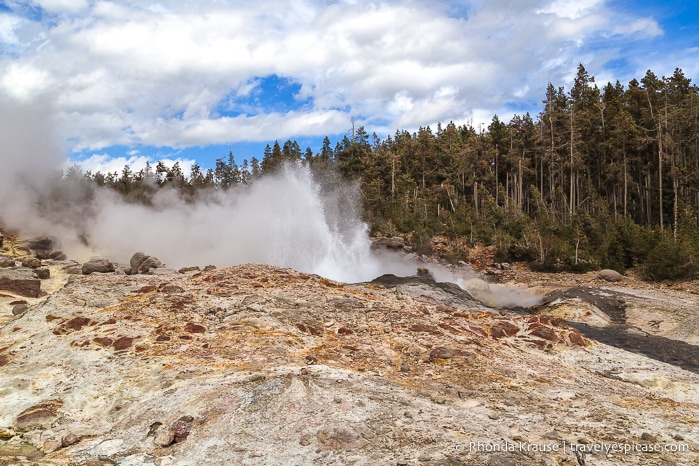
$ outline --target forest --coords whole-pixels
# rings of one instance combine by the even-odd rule
[[[639,80],[633,79],[627,85],[607,83],[600,89],[581,64],[570,90],[549,83],[539,115],[516,115],[507,123],[495,115],[487,127],[449,124],[421,127],[415,132],[400,130],[382,140],[359,125],[334,144],[326,137],[318,153],[291,140],[265,147],[264,153],[238,165],[232,152],[216,161],[215,167],[205,170],[196,163],[187,175],[177,164],[168,168],[161,162],[134,173],[127,165],[120,173],[83,173],[75,166],[63,176],[116,190],[128,201],[146,203],[157,190],[168,187],[178,190],[184,199],[194,199],[205,189],[227,190],[239,185],[247,185],[291,160],[308,164],[315,173],[353,179],[360,183],[365,218],[374,234],[399,235],[408,238],[416,251],[430,254],[430,239],[435,235],[494,246],[498,262],[527,262],[533,269],[545,271],[585,271],[608,267],[622,272],[636,266],[645,278],[653,280],[694,278],[699,270],[699,89],[677,68],[671,76],[658,77],[650,70]]]

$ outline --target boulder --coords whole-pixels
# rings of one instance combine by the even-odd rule
[[[599,271],[597,275],[598,279],[610,282],[618,282],[622,280],[623,276],[618,272],[614,270],[608,269],[604,269]]]
[[[87,275],[94,273],[109,273],[115,271],[115,267],[113,263],[107,259],[103,258],[92,258],[87,262],[82,265],[82,274]]]
[[[14,267],[15,265],[15,260],[12,258],[8,256],[4,255],[0,255],[0,267]]]
[[[12,314],[16,316],[24,314],[28,309],[28,305],[26,304],[16,304],[18,305],[14,305],[12,310]]]
[[[53,246],[54,242],[54,238],[46,235],[41,235],[43,236],[38,236],[25,241],[24,245],[30,249],[35,250],[51,250]]]
[[[30,271],[24,271],[5,269],[0,269],[0,290],[8,291],[22,296],[35,298],[40,296],[40,280],[33,278]]]
[[[31,257],[24,257],[26,258],[22,258],[21,262],[23,267],[25,267],[35,269],[41,267],[41,261],[39,258]]]
[[[50,269],[46,268],[38,268],[34,270],[34,275],[38,278],[42,280],[49,279],[50,277]]]
[[[158,259],[152,256],[147,255],[141,252],[137,252],[131,257],[129,265],[130,265],[131,269],[129,274],[144,273],[148,273],[152,269],[163,267],[162,262]]]
[[[132,268],[136,268],[136,269],[145,261],[148,256],[145,254],[141,252],[137,252],[131,257],[130,262],[130,267]]]
[[[49,258],[58,261],[63,261],[67,259],[67,257],[62,251],[58,250],[54,251],[49,254]]]

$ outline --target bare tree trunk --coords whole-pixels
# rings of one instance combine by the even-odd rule
[[[677,241],[678,223],[678,180],[676,175],[673,175],[673,192],[674,196],[673,207],[673,237],[675,241]]]
[[[569,210],[571,220],[575,212],[575,203],[574,194],[575,190],[574,175],[574,169],[573,165],[574,161],[574,114],[571,108],[570,125],[570,187]]]
[[[659,148],[658,153],[658,160],[659,168],[658,166],[659,188],[659,220],[660,230],[664,232],[663,209],[663,152],[662,139],[661,126],[659,122],[658,127],[658,144]]]
[[[624,178],[624,188],[623,207],[624,217],[628,216],[627,215],[627,211],[628,189],[627,166],[625,147],[624,146],[623,153]]]
[[[495,206],[499,205],[499,190],[498,169],[498,146],[496,143],[495,150],[495,202],[496,200]]]
[[[395,157],[396,157],[395,153],[393,153],[392,157],[392,161],[391,182],[391,196],[393,197],[395,193]]]

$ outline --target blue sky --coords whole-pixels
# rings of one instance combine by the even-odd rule
[[[474,0],[470,1],[404,0],[367,2],[359,0],[258,0],[254,2],[219,0],[29,0],[0,2],[0,99],[5,106],[39,106],[50,114],[49,122],[65,159],[79,162],[88,170],[113,171],[128,163],[134,168],[163,159],[190,167],[195,160],[206,168],[232,151],[237,159],[261,157],[264,145],[294,139],[318,152],[324,135],[339,141],[351,128],[352,120],[383,137],[400,129],[412,130],[439,122],[487,124],[495,113],[507,122],[513,113],[538,113],[547,83],[568,86],[581,62],[601,87],[607,80],[627,82],[651,69],[659,76],[670,75],[677,66],[694,82],[699,71],[699,8],[695,1],[559,0]]]

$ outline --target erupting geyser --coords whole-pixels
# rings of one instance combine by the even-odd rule
[[[322,189],[306,165],[286,165],[278,174],[259,179],[249,188],[204,196],[198,202],[188,203],[181,200],[173,190],[156,194],[153,207],[126,203],[114,195],[105,193],[96,200],[93,206],[96,213],[87,233],[91,247],[101,254],[125,262],[136,249],[146,251],[174,267],[211,264],[226,266],[252,262],[288,267],[345,282],[369,280],[383,273],[411,274],[416,271],[413,265],[382,259],[371,250],[367,225],[361,221],[356,203],[357,190],[346,186],[334,186],[330,189]]]

